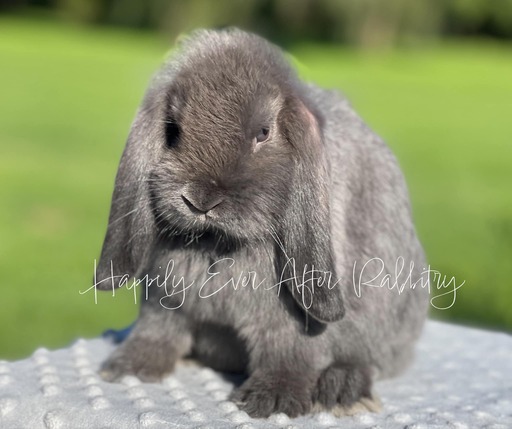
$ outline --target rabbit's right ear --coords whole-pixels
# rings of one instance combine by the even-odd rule
[[[150,250],[155,236],[155,223],[150,204],[150,197],[148,191],[147,182],[150,167],[154,161],[153,156],[156,151],[153,147],[155,143],[161,140],[157,134],[159,128],[154,126],[155,121],[152,117],[156,112],[143,106],[139,111],[132,125],[126,146],[122,156],[116,178],[107,230],[99,262],[95,268],[94,283],[97,289],[111,289],[125,285],[131,277],[135,276],[143,263],[147,254]]]

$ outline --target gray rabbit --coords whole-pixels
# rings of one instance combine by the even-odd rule
[[[370,397],[373,380],[396,375],[410,363],[414,345],[427,314],[428,294],[424,255],[413,226],[407,189],[395,158],[385,144],[369,130],[340,94],[301,82],[278,48],[258,36],[235,29],[216,31],[199,30],[181,42],[179,49],[154,77],[134,121],[117,173],[108,228],[96,274],[96,283],[102,290],[126,285],[127,278],[136,278],[143,294],[140,315],[129,336],[100,368],[103,378],[112,382],[129,373],[145,381],[157,381],[172,371],[177,359],[189,356],[217,370],[247,374],[247,380],[232,393],[231,399],[253,417],[265,417],[281,411],[293,417],[311,411],[315,402],[327,408],[347,406]]]

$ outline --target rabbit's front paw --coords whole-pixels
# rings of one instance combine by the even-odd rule
[[[330,366],[319,377],[316,388],[313,395],[313,401],[318,403],[328,409],[330,409],[337,405],[345,406],[349,406],[363,398],[371,398],[371,386],[372,382],[369,368],[356,366]]]
[[[274,374],[270,373],[267,375],[253,375],[241,386],[233,392],[230,399],[238,405],[240,409],[246,412],[252,417],[258,418],[267,417],[275,413],[284,413],[291,417],[295,417],[309,412],[312,407],[310,382],[297,375],[283,374]]]
[[[135,376],[144,382],[157,382],[173,370],[176,360],[176,354],[172,350],[168,350],[159,345],[153,344],[147,341],[137,339],[123,344],[116,350],[112,354],[102,365],[99,372],[100,376],[106,381],[114,382],[119,380],[126,375],[131,375]]]

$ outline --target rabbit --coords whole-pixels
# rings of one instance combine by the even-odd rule
[[[301,81],[279,48],[259,36],[234,28],[219,30],[198,30],[181,40],[177,50],[154,77],[133,122],[117,174],[106,235],[95,275],[97,289],[123,288],[132,277],[141,288],[140,314],[128,337],[99,368],[102,378],[112,382],[130,374],[146,382],[156,382],[172,372],[177,361],[188,356],[218,371],[245,374],[246,380],[232,391],[230,399],[251,416],[263,418],[281,412],[293,417],[311,412],[316,403],[327,409],[350,405],[372,396],[373,381],[399,374],[409,365],[428,310],[428,289],[423,281],[426,260],[412,221],[408,191],[396,159],[384,142],[365,125],[342,94]]]

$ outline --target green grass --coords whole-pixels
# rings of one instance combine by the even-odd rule
[[[137,308],[128,292],[112,298],[108,293],[100,294],[96,305],[92,294],[78,294],[90,286],[94,259],[98,256],[105,231],[114,176],[129,126],[147,83],[169,46],[151,34],[105,29],[72,27],[56,23],[0,17],[0,249],[0,270],[3,287],[0,303],[0,358],[16,358],[29,354],[36,346],[59,347],[79,336],[96,336],[105,328],[125,326],[136,317]],[[409,184],[418,230],[433,268],[467,283],[460,289],[455,306],[435,316],[512,330],[512,134],[512,47],[482,42],[451,42],[418,50],[369,55],[334,47],[302,45],[291,48],[305,78],[343,90],[370,125],[386,139],[399,158]]]

